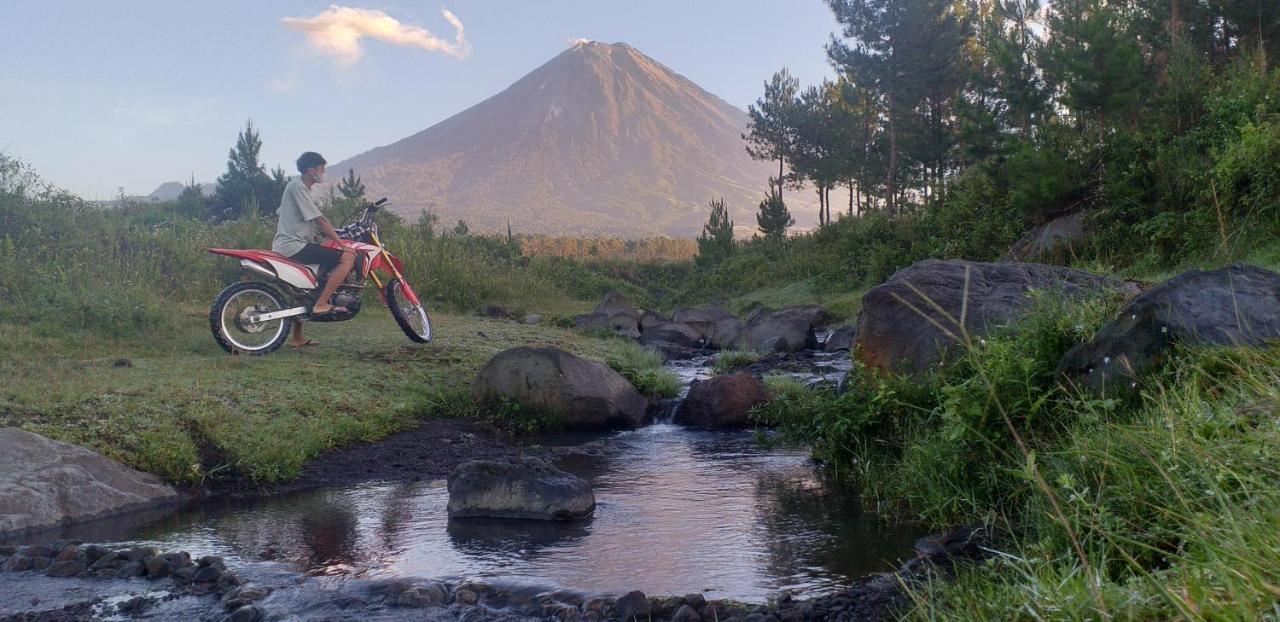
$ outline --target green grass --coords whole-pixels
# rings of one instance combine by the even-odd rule
[[[621,375],[629,380],[642,394],[651,399],[674,398],[682,388],[682,383],[674,373],[664,367],[664,361],[660,353],[652,349],[624,339],[614,336],[609,339],[612,349],[605,358],[605,362]]]
[[[56,439],[87,446],[130,465],[177,482],[196,483],[227,468],[267,483],[292,477],[308,459],[349,443],[376,440],[431,416],[476,416],[459,401],[480,367],[496,352],[521,345],[558,347],[602,362],[624,350],[620,342],[593,340],[562,329],[456,315],[434,315],[435,341],[419,346],[406,340],[383,309],[372,307],[352,322],[307,326],[307,334],[323,344],[300,351],[286,347],[266,357],[232,357],[219,350],[209,335],[203,308],[188,308],[174,320],[178,330],[150,341],[84,337],[73,340],[10,324],[0,324],[0,374],[7,379],[0,393],[0,425],[19,426]],[[201,464],[200,446],[219,456],[215,464]],[[131,367],[116,367],[120,358],[130,359]]]
[[[746,351],[725,351],[716,355],[712,368],[715,374],[719,375],[729,373],[748,366],[760,360],[761,356],[759,353]]]

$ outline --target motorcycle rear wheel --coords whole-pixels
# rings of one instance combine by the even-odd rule
[[[384,293],[387,304],[391,313],[397,324],[409,339],[418,343],[429,343],[433,336],[429,315],[424,304],[414,305],[408,301],[403,292],[400,279],[392,279],[385,287]]]
[[[273,288],[260,282],[238,282],[227,287],[217,296],[210,312],[210,325],[215,341],[229,354],[264,355],[277,350],[287,339],[293,326],[293,318],[281,318],[265,322],[253,323],[248,320],[253,314],[274,312],[284,309],[284,298]]]

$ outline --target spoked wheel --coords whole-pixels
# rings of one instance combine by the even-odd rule
[[[273,288],[258,282],[238,282],[224,289],[215,300],[210,315],[210,325],[214,338],[223,349],[232,354],[264,355],[276,350],[286,341],[293,324],[293,318],[280,318],[261,322],[254,319],[259,315],[284,309],[283,299]]]
[[[429,315],[420,300],[417,304],[411,302],[400,279],[392,279],[385,287],[385,298],[392,315],[396,322],[409,339],[418,343],[427,343],[433,338]]]

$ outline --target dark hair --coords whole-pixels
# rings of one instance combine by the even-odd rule
[[[326,160],[318,153],[309,151],[304,153],[297,159],[296,164],[299,173],[304,173],[309,169],[318,166],[327,164]]]

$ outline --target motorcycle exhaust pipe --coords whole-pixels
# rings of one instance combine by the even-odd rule
[[[263,277],[274,280],[278,278],[274,271],[262,266],[259,264],[250,260],[242,259],[240,263],[242,267]]]

